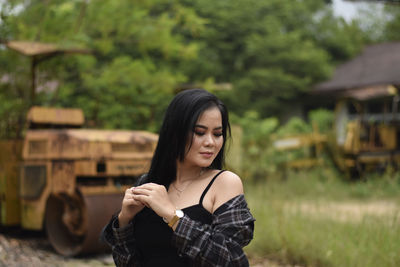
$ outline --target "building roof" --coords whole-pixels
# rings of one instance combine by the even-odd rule
[[[337,67],[332,79],[316,85],[314,91],[316,93],[332,93],[339,91],[350,89],[380,85],[400,85],[400,42],[393,42],[391,43],[384,43],[373,45],[366,47],[360,55],[349,61]]]

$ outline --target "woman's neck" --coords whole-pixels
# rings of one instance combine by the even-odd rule
[[[201,167],[186,167],[181,165],[183,164],[178,164],[177,167],[176,182],[180,183],[184,183],[192,180],[197,179],[203,174],[205,169]]]

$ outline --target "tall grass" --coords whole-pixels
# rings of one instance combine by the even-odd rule
[[[328,202],[338,202],[342,203],[355,201],[365,203],[381,200],[400,203],[400,177],[391,175],[373,176],[363,181],[353,182],[347,182],[337,178],[337,174],[328,170],[317,169],[312,171],[295,173],[290,173],[285,181],[272,179],[272,178],[262,182],[246,184],[246,197],[252,212],[256,219],[255,230],[255,238],[246,249],[248,254],[257,256],[272,258],[287,263],[308,266],[400,266],[400,223],[398,211],[384,216],[363,215],[359,220],[354,220],[350,217],[346,220],[339,220],[333,216],[327,216],[326,212],[309,214],[292,203],[300,202],[317,203],[322,204]],[[294,209],[287,208],[294,205]]]

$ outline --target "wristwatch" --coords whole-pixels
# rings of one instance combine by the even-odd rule
[[[172,228],[175,223],[184,216],[184,214],[182,210],[177,209],[176,211],[175,209],[175,214],[173,218],[172,218],[170,222],[169,222],[164,218],[163,217],[164,223],[165,221],[168,225],[168,226]]]

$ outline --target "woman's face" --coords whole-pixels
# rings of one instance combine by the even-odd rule
[[[217,107],[213,107],[206,110],[200,115],[198,120],[195,125],[193,136],[192,143],[187,144],[187,152],[184,159],[184,164],[187,164],[202,167],[207,167],[211,165],[213,161],[220,151],[223,144],[224,139],[222,133],[223,133],[222,124],[222,118],[221,113]]]

